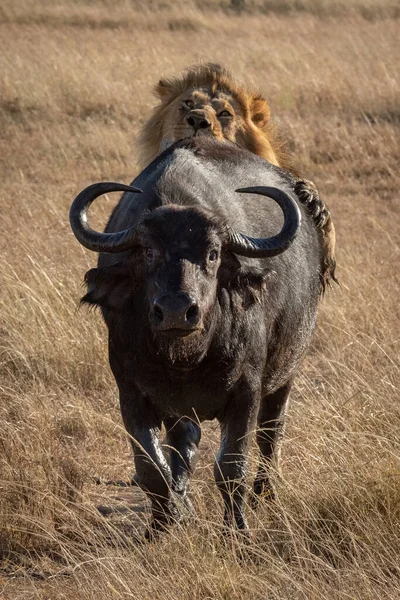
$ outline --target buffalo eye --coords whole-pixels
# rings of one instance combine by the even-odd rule
[[[230,112],[226,110],[225,110],[220,113],[219,113],[218,117],[230,117],[232,116]]]
[[[216,250],[212,250],[209,255],[209,261],[211,262],[215,262],[217,260],[218,256],[218,252]]]
[[[147,263],[150,264],[153,262],[154,256],[154,252],[152,248],[145,248],[144,252]]]

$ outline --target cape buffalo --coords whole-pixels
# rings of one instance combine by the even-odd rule
[[[98,267],[86,273],[87,292],[81,301],[100,306],[109,331],[109,361],[118,386],[123,421],[132,439],[137,481],[152,500],[152,521],[146,535],[150,536],[179,516],[180,508],[187,503],[186,488],[201,434],[200,422],[217,418],[221,429],[221,445],[214,466],[215,479],[224,501],[224,524],[247,531],[244,509],[244,492],[251,433],[256,429],[261,461],[253,488],[257,496],[271,489],[267,471],[281,430],[293,377],[313,334],[321,285],[322,259],[321,237],[311,217],[295,197],[291,175],[234,144],[201,137],[179,142],[162,154],[137,177],[131,187],[114,183],[97,183],[83,190],[73,202],[69,216],[73,232],[83,246],[100,253]],[[91,202],[100,195],[112,191],[125,191],[103,234],[90,229],[85,215]],[[168,453],[164,453],[158,436],[164,423]]]

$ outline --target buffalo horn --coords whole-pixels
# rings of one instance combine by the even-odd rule
[[[282,229],[277,235],[267,238],[253,238],[238,232],[228,226],[228,236],[227,249],[239,255],[254,258],[262,258],[275,256],[283,252],[288,248],[295,238],[301,223],[301,213],[295,201],[285,192],[277,188],[260,186],[237,189],[236,192],[256,194],[266,196],[276,201],[282,209],[284,216],[284,223]]]
[[[116,191],[142,193],[139,189],[122,184],[110,182],[103,182],[90,185],[80,192],[71,205],[70,214],[70,222],[72,230],[78,240],[82,245],[90,250],[97,252],[101,252],[112,253],[124,251],[132,248],[133,243],[138,225],[134,225],[126,229],[118,232],[108,233],[101,233],[94,230],[88,225],[87,218],[87,211],[93,201],[98,197],[103,194]]]

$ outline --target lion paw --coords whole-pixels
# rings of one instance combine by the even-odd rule
[[[321,278],[322,290],[332,280],[338,282],[335,276],[336,259],[335,258],[335,231],[329,210],[325,203],[319,196],[318,190],[313,182],[308,180],[297,180],[294,187],[294,190],[301,203],[305,206],[312,217],[317,227],[322,232],[322,241],[323,253]]]
[[[305,205],[313,218],[318,228],[322,229],[330,217],[329,211],[327,207],[320,197],[317,189],[315,185],[312,181],[304,180],[298,180],[295,185],[294,190],[301,203]]]

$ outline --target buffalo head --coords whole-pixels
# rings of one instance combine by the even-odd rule
[[[88,225],[86,215],[87,208],[96,197],[103,193],[113,191],[140,191],[125,185],[104,183],[90,186],[76,198],[71,208],[70,218],[73,231],[80,242],[91,250],[113,253],[130,250],[130,255],[118,264],[91,270],[85,275],[88,291],[82,302],[98,305],[107,310],[121,311],[140,289],[145,322],[142,326],[151,329],[153,339],[162,353],[166,353],[171,362],[183,361],[191,364],[201,359],[205,354],[217,315],[218,307],[217,297],[221,288],[236,287],[243,304],[247,305],[260,294],[266,276],[265,272],[254,267],[243,270],[236,255],[255,257],[274,256],[284,251],[294,239],[300,223],[300,214],[296,203],[285,193],[275,188],[245,188],[236,191],[268,196],[278,202],[284,212],[284,224],[280,233],[270,238],[251,238],[234,230],[215,215],[204,208],[171,204],[160,206],[144,214],[138,223],[123,231],[114,233],[101,233],[93,231]]]

